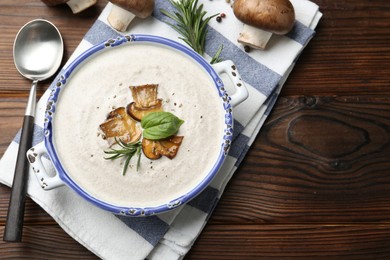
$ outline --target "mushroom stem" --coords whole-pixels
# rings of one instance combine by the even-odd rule
[[[107,19],[111,26],[118,31],[122,32],[126,31],[127,27],[134,18],[136,16],[132,13],[118,6],[113,4],[110,12]]]
[[[243,29],[240,34],[238,40],[241,43],[257,49],[265,49],[266,46],[268,42],[272,35],[272,33],[267,31],[262,30],[246,24],[244,24]]]
[[[76,14],[96,4],[97,0],[70,0],[65,3],[71,8],[71,9],[74,14]]]

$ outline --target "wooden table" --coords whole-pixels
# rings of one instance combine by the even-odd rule
[[[376,258],[390,258],[390,5],[388,0],[314,0],[324,14],[317,29],[317,34],[304,51],[288,80],[276,105],[244,161],[228,185],[220,202],[206,227],[188,255],[187,259],[254,259],[259,257],[270,258],[322,258],[337,257],[341,259]],[[66,6],[51,8],[47,7],[37,0],[1,0],[0,7],[0,153],[1,156],[21,125],[30,83],[19,75],[14,66],[12,56],[12,44],[18,29],[29,20],[42,17],[50,20],[58,26],[63,35],[66,47],[65,62],[106,4],[106,0],[99,0],[98,5],[78,15],[73,15]],[[66,234],[45,211],[28,198],[26,212],[23,243],[5,243],[0,240],[0,258],[59,259],[95,259],[96,257]],[[0,185],[0,235],[2,238],[6,217],[10,188]],[[40,95],[48,87],[50,80],[39,86]]]

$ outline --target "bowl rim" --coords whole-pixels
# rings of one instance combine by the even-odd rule
[[[186,46],[176,41],[159,36],[143,34],[131,34],[109,39],[91,47],[82,53],[61,72],[52,86],[52,90],[48,99],[45,113],[44,124],[44,141],[47,152],[61,180],[75,191],[82,197],[88,201],[101,208],[116,214],[128,216],[147,216],[162,213],[173,209],[188,202],[199,194],[209,185],[220,169],[228,153],[233,137],[233,121],[232,108],[230,102],[230,98],[225,89],[223,82],[213,68],[204,58],[194,51]],[[143,207],[124,206],[120,206],[106,202],[91,195],[73,180],[67,173],[62,165],[53,141],[53,121],[57,101],[62,89],[66,86],[67,81],[75,69],[94,54],[125,44],[131,44],[133,43],[150,43],[166,47],[180,52],[200,65],[209,74],[222,101],[224,111],[224,133],[219,154],[213,166],[207,175],[194,187],[186,193],[174,199],[160,205]]]

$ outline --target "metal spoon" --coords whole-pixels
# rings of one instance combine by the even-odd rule
[[[3,238],[4,241],[15,242],[21,241],[24,215],[24,207],[27,188],[29,166],[27,162],[26,155],[27,150],[31,148],[34,123],[36,100],[36,90],[38,82],[46,79],[52,76],[58,69],[61,63],[63,55],[63,41],[59,31],[51,22],[41,19],[37,19],[29,22],[22,27],[17,34],[14,42],[13,51],[15,65],[20,74],[33,81],[25,113],[19,146],[8,212],[6,225]]]

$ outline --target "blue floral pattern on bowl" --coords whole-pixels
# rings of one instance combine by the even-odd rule
[[[45,148],[53,163],[60,179],[78,193],[82,197],[99,207],[116,214],[131,216],[146,216],[161,213],[175,208],[188,202],[206,188],[217,173],[224,161],[228,153],[233,137],[233,126],[232,103],[230,98],[219,75],[214,67],[208,63],[205,59],[191,49],[177,42],[162,37],[149,35],[138,34],[134,35],[127,35],[108,40],[92,47],[83,53],[72,62],[62,73],[58,78],[57,82],[53,85],[49,99],[48,98],[44,121],[45,141]],[[217,160],[211,170],[201,182],[189,192],[164,204],[153,207],[147,207],[143,208],[135,207],[123,207],[110,204],[96,198],[92,196],[85,191],[75,182],[68,175],[61,164],[53,144],[53,118],[55,115],[56,105],[62,89],[66,87],[67,81],[74,70],[87,59],[96,53],[109,50],[111,48],[126,44],[130,45],[134,42],[140,42],[151,43],[174,49],[185,54],[195,62],[202,66],[205,71],[210,75],[215,85],[216,90],[221,98],[225,115],[225,123],[223,140],[221,140],[221,149]],[[229,74],[233,75],[238,78],[231,78],[235,85],[246,89],[241,81],[234,65],[230,65]],[[47,185],[48,179],[40,176],[41,186],[45,189],[55,188]],[[239,99],[238,103],[242,102],[247,96],[247,91]],[[30,161],[31,164],[35,164],[35,158],[34,162]],[[33,170],[38,174],[36,169]]]

